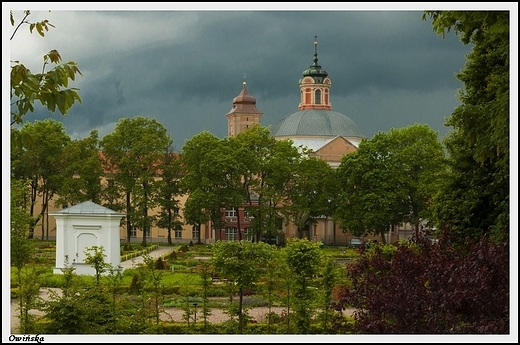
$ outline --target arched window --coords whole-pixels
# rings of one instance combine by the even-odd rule
[[[321,104],[321,91],[322,90],[319,89],[315,90],[315,104]]]

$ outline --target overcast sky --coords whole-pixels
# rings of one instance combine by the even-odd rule
[[[119,4],[83,8],[50,4],[35,3],[29,21],[48,19],[54,26],[43,38],[35,33],[30,34],[27,26],[21,27],[10,42],[10,60],[19,60],[34,72],[42,69],[42,56],[52,49],[58,50],[64,61],[76,61],[83,75],[70,85],[78,88],[83,103],[74,105],[66,118],[58,112],[53,114],[39,106],[35,112],[26,116],[27,121],[52,117],[63,122],[69,135],[75,138],[84,138],[94,129],[98,129],[101,137],[111,132],[119,119],[125,117],[143,116],[156,119],[167,128],[174,140],[175,149],[180,151],[185,141],[206,129],[220,138],[227,135],[227,114],[232,108],[232,100],[240,93],[244,79],[250,94],[256,98],[258,109],[263,112],[261,124],[268,127],[296,110],[300,100],[298,83],[303,71],[313,63],[314,35],[318,37],[318,62],[328,73],[332,81],[331,94],[332,109],[353,119],[369,139],[377,132],[419,123],[427,123],[443,137],[449,129],[443,123],[459,103],[456,96],[462,84],[454,75],[463,68],[470,46],[463,45],[455,34],[449,33],[445,39],[433,32],[431,20],[422,21],[422,11],[428,8],[381,7],[368,3],[363,7],[331,7],[321,11],[289,5],[233,10],[230,5],[201,4],[199,8],[176,6],[167,10],[139,5],[127,10]],[[21,10],[32,4],[12,4],[16,22],[23,17]]]

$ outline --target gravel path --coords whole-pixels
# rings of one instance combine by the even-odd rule
[[[166,321],[172,321],[185,322],[183,319],[184,310],[177,308],[163,308],[163,312],[161,314],[161,320]],[[269,307],[253,307],[246,312],[257,322],[264,322],[266,314],[269,312]],[[220,309],[212,308],[208,321],[212,323],[220,323],[228,320],[229,316]],[[16,300],[11,300],[11,316],[10,321],[11,323],[10,328],[12,333],[15,333],[16,328],[19,326],[19,321],[17,308],[18,306]],[[49,290],[59,291],[59,289],[48,288],[40,290],[40,295],[43,299],[47,299],[49,294]],[[282,307],[272,307],[270,311],[280,314],[286,308]],[[344,315],[352,315],[354,309],[348,309],[344,311]],[[35,315],[43,315],[43,312],[36,310],[30,311]],[[201,322],[200,307],[197,316],[197,322]]]

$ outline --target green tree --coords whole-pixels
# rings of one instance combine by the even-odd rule
[[[28,189],[25,181],[11,179],[10,198],[10,216],[11,238],[10,248],[11,266],[15,267],[17,271],[17,276],[20,278],[21,269],[30,261],[36,249],[33,241],[28,238],[29,228],[32,221],[30,214],[26,210],[25,203]],[[19,278],[17,283],[20,283]]]
[[[18,301],[17,309],[19,313],[18,317],[20,322],[18,330],[21,334],[35,334],[42,333],[40,324],[37,321],[39,317],[30,311],[41,309],[44,300],[40,297],[40,290],[42,287],[43,281],[42,277],[47,273],[45,267],[38,265],[25,265],[18,274],[18,285],[17,289],[18,295]]]
[[[332,331],[332,322],[335,312],[333,308],[333,295],[334,289],[340,281],[341,275],[340,267],[334,257],[330,256],[324,256],[323,266],[321,272],[320,288],[322,293],[318,302],[321,304],[321,311],[318,316],[322,323],[323,331],[328,334]]]
[[[33,146],[29,148],[25,147],[19,148],[15,145],[11,146],[12,150],[11,155],[11,169],[12,177],[19,179],[28,181],[30,185],[30,193],[29,212],[34,221],[29,230],[29,237],[32,238],[35,226],[41,221],[42,231],[42,239],[48,239],[49,231],[48,217],[47,212],[51,201],[59,192],[64,181],[63,168],[63,154],[65,149],[69,144],[71,140],[66,132],[63,124],[53,119],[45,119],[34,123],[26,122],[20,130],[20,132],[29,135],[34,142]],[[40,212],[37,214],[35,207],[39,196],[42,202]]]
[[[371,140],[362,140],[357,151],[342,158],[337,174],[341,187],[340,197],[334,219],[344,228],[358,236],[368,233],[379,234],[383,243],[385,242],[385,234],[393,224],[411,223],[415,226],[417,238],[420,221],[432,219],[430,204],[439,187],[440,182],[445,173],[445,158],[442,146],[437,138],[438,134],[426,125],[416,124],[400,129],[392,129],[389,133],[379,132]]]
[[[85,256],[84,263],[90,265],[95,269],[96,282],[99,286],[101,276],[105,271],[111,267],[111,264],[105,261],[106,255],[104,251],[104,246],[92,246],[87,248],[86,248],[84,252]]]
[[[313,226],[316,222],[317,218],[330,214],[330,200],[332,200],[337,192],[335,173],[332,167],[325,160],[315,157],[304,157],[295,167],[295,171],[293,171],[292,180],[286,185],[287,193],[287,204],[279,210],[285,215],[286,223],[293,221],[298,230],[299,238],[305,238],[317,241],[316,235],[313,231]]]
[[[204,334],[209,326],[209,322],[208,318],[211,314],[211,308],[208,307],[210,289],[213,283],[212,280],[212,272],[213,268],[210,262],[206,260],[202,260],[197,266],[197,273],[201,279],[200,278],[202,304],[201,315],[203,323]]]
[[[387,136],[379,132],[369,142],[365,139],[360,143],[357,150],[343,157],[337,171],[337,177],[341,186],[339,190],[338,206],[333,217],[341,227],[355,236],[360,237],[368,233],[381,236],[381,242],[386,243],[385,234],[392,224],[398,224],[402,218],[403,211],[398,192],[395,188],[396,183],[393,173],[396,169],[392,168],[390,149],[387,145]]]
[[[18,305],[20,325],[19,329],[20,333],[38,333],[34,331],[34,316],[28,312],[32,309],[36,309],[40,301],[39,296],[39,290],[41,282],[41,271],[34,267],[28,265],[31,261],[36,250],[33,239],[28,239],[29,228],[32,220],[25,207],[26,194],[28,190],[27,185],[24,181],[16,180],[11,179],[10,210],[10,252],[11,266],[16,268],[16,279],[18,290]]]
[[[62,58],[58,51],[52,50],[43,56],[43,63],[42,72],[34,74],[18,60],[11,61],[10,83],[11,87],[10,97],[11,101],[11,124],[21,124],[26,113],[34,111],[34,103],[38,101],[51,112],[55,112],[56,108],[65,116],[76,101],[81,103],[81,99],[78,93],[79,88],[69,88],[69,82],[75,80],[77,74],[82,75],[76,63],[72,61],[62,64]],[[13,11],[10,11],[10,22],[14,29],[9,40],[14,38],[19,28],[23,25],[28,25],[31,33],[35,30],[42,38],[49,29],[54,26],[46,19],[38,22],[31,22],[27,19],[32,13],[28,10],[24,10],[22,19],[17,23]],[[31,143],[28,134],[22,132],[12,138],[19,147]],[[45,71],[48,64],[56,65],[52,69]]]
[[[438,225],[451,227],[453,232],[459,234],[459,242],[463,243],[467,237],[477,241],[483,234],[491,234],[494,241],[505,242],[509,241],[509,170],[510,54],[510,11],[425,11],[422,20],[431,19],[434,32],[443,36],[453,30],[464,45],[471,44],[473,48],[467,56],[465,67],[455,76],[465,84],[458,96],[462,104],[447,118],[446,125],[453,128],[453,132],[445,140],[450,162],[450,173],[435,203],[435,212]]]
[[[132,315],[127,312],[129,304],[128,296],[121,296],[120,292],[120,288],[123,284],[123,271],[121,266],[114,267],[110,265],[106,270],[105,283],[104,285],[110,297],[110,321],[107,327],[107,333],[117,334],[128,333],[135,331],[132,327],[132,322],[131,317]]]
[[[309,333],[312,319],[316,310],[317,292],[314,283],[314,278],[320,271],[323,260],[323,254],[321,250],[321,242],[312,242],[305,238],[301,239],[288,239],[286,246],[283,249],[285,262],[291,273],[291,277],[294,281],[294,301],[293,299],[296,328],[296,333],[303,334]]]
[[[163,291],[164,287],[162,284],[162,278],[164,271],[156,269],[156,260],[146,253],[143,257],[144,262],[138,266],[139,279],[143,285],[142,286],[142,292],[144,293],[143,300],[143,304],[145,308],[151,310],[151,318],[153,321],[156,328],[159,324],[161,312],[162,314],[161,303],[163,296]],[[152,301],[151,305],[147,304],[148,299]]]
[[[127,216],[127,243],[130,243],[131,231],[132,226],[143,231],[142,245],[146,245],[146,237],[150,235],[150,230],[155,218],[149,214],[149,210],[157,206],[158,202],[155,191],[158,178],[158,169],[160,162],[163,158],[164,149],[172,141],[164,126],[155,120],[139,116],[132,118],[121,118],[116,125],[114,132],[105,135],[101,141],[101,145],[105,160],[105,170],[111,173],[110,177],[119,188],[118,190],[124,197],[125,202],[124,206]]]
[[[205,223],[210,220],[208,213],[206,210],[208,206],[207,201],[206,194],[199,188],[197,188],[189,195],[184,204],[183,213],[184,219],[187,224],[191,224],[199,229],[197,242],[201,244],[201,225]]]
[[[218,145],[214,147],[201,163],[205,166],[206,177],[205,181],[213,194],[218,195],[218,199],[223,209],[236,209],[237,228],[238,240],[242,240],[241,221],[242,219],[240,210],[246,202],[247,186],[249,182],[247,174],[247,162],[242,158],[248,156],[247,149],[235,138],[225,138],[220,141]]]
[[[184,169],[185,173],[182,178],[181,183],[182,189],[184,193],[189,195],[188,200],[190,204],[190,209],[184,209],[190,213],[185,215],[190,219],[187,223],[203,221],[202,213],[206,214],[211,221],[215,234],[215,239],[220,241],[220,231],[223,227],[222,214],[222,209],[224,200],[220,192],[220,185],[210,173],[207,169],[207,157],[211,155],[212,150],[220,144],[220,139],[205,130],[186,142],[181,151],[181,165]]]
[[[173,142],[170,141],[164,151],[164,154],[159,166],[160,178],[156,183],[157,198],[160,209],[157,219],[157,226],[167,229],[167,238],[168,244],[172,244],[172,239],[171,234],[172,230],[182,227],[179,214],[180,206],[180,202],[178,198],[182,193],[180,187],[180,180],[182,172],[179,157],[173,151],[172,146]],[[199,240],[200,243],[200,235]]]
[[[64,177],[56,202],[57,207],[65,208],[86,201],[90,201],[101,204],[103,195],[101,180],[104,173],[102,166],[102,159],[99,152],[99,147],[98,130],[92,130],[88,138],[72,140],[63,151],[63,166],[62,173]]]
[[[237,313],[239,322],[239,327],[238,331],[241,335],[247,319],[247,313],[244,312],[243,295],[244,289],[252,289],[263,272],[262,268],[265,268],[268,261],[271,255],[272,247],[264,242],[253,243],[240,240],[242,241],[217,241],[213,247],[211,262],[213,264],[215,271],[219,276],[227,279],[229,283],[235,286],[238,291],[239,300]]]
[[[296,163],[299,162],[300,154],[290,140],[277,140],[273,137],[268,128],[255,125],[236,135],[236,140],[241,145],[240,158],[244,163],[246,168],[243,172],[242,188],[245,198],[245,208],[251,217],[250,221],[256,242],[260,242],[264,236],[271,237],[278,236],[282,225],[282,219],[278,210],[283,206],[287,196],[287,184],[292,178]]]
[[[266,266],[265,273],[262,280],[263,284],[261,286],[261,295],[266,299],[268,311],[267,316],[268,334],[271,334],[271,328],[273,316],[272,307],[276,301],[283,301],[283,297],[279,294],[283,289],[284,285],[283,284],[284,279],[283,268],[285,264],[280,250],[274,248]],[[290,306],[290,303],[286,304]]]

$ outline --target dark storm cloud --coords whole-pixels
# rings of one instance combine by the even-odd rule
[[[313,63],[314,35],[318,36],[318,62],[329,74],[332,81],[331,98],[333,109],[352,118],[369,138],[376,132],[417,123],[427,123],[436,130],[445,132],[444,119],[457,105],[456,92],[462,85],[454,76],[463,66],[470,47],[464,46],[453,33],[444,39],[433,32],[431,22],[422,20],[422,11],[263,11],[79,11],[56,17],[56,36],[73,37],[60,53],[77,62],[84,75],[77,80],[83,104],[74,106],[67,117],[52,116],[63,121],[68,132],[84,138],[93,128],[98,128],[101,136],[111,131],[119,118],[139,115],[157,119],[168,129],[179,149],[186,140],[206,129],[221,138],[227,134],[226,114],[231,110],[233,98],[240,93],[243,81],[247,82],[248,92],[257,99],[257,107],[264,112],[261,123],[265,126],[273,125],[282,118],[296,111],[300,98],[298,83],[303,71]],[[48,117],[48,112],[40,109],[26,120]],[[66,21],[77,21],[76,25],[68,27]]]

